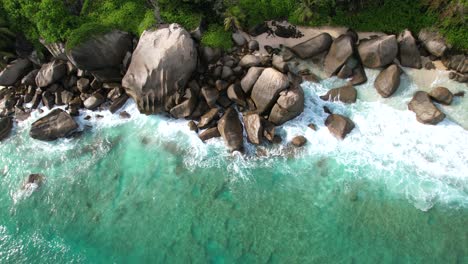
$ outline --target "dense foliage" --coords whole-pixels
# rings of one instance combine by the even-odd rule
[[[4,59],[6,57],[12,56],[13,45],[14,41],[15,34],[8,28],[8,26],[5,14],[3,9],[0,6],[0,70],[4,67],[6,63]]]
[[[123,30],[137,34],[159,22],[169,23],[176,22],[189,29],[196,29],[202,19],[211,25],[203,42],[209,45],[227,47],[223,42],[227,36],[220,31],[223,24],[226,30],[240,28],[247,29],[263,21],[273,19],[287,19],[293,23],[303,25],[344,25],[358,30],[381,31],[392,33],[397,33],[406,28],[416,32],[425,27],[437,27],[454,46],[468,51],[468,36],[465,15],[468,5],[468,0],[2,0],[0,4],[4,9],[14,31],[23,32],[30,40],[36,40],[40,37],[49,42],[68,41],[67,46],[72,47],[95,34],[115,29]]]

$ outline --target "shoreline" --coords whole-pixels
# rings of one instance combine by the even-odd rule
[[[300,83],[317,79],[307,67],[300,68],[302,64],[311,61],[318,62],[321,78],[335,75],[348,80],[352,95],[345,86],[332,89],[321,99],[354,103],[358,91],[354,87],[368,81],[362,68],[369,64],[374,68],[383,69],[378,78],[390,78],[385,67],[394,64],[400,71],[399,75],[386,80],[383,89],[387,89],[390,95],[398,89],[402,72],[409,71],[422,83],[427,83],[431,77],[412,69],[403,67],[397,57],[402,42],[383,33],[373,32],[355,32],[343,27],[295,27],[285,22],[271,22],[267,24],[272,31],[253,37],[244,32],[240,34],[233,33],[233,41],[237,47],[224,54],[218,50],[197,45],[197,37],[187,37],[186,31],[176,25],[153,31],[148,31],[131,50],[122,50],[123,62],[122,83],[114,81],[117,73],[83,70],[89,63],[77,56],[92,56],[97,53],[86,49],[121,49],[123,43],[129,39],[125,33],[111,32],[102,37],[117,36],[120,42],[97,46],[92,42],[85,43],[67,56],[72,63],[56,60],[44,65],[30,77],[22,75],[21,85],[26,93],[11,97],[11,87],[1,89],[0,95],[5,108],[11,99],[16,107],[9,112],[16,113],[16,118],[20,120],[29,117],[28,105],[33,109],[41,105],[50,109],[55,105],[66,105],[65,109],[53,113],[58,117],[46,118],[36,130],[39,140],[52,140],[75,133],[77,125],[72,116],[76,116],[83,105],[88,109],[107,107],[114,113],[130,98],[136,99],[140,111],[149,114],[163,111],[174,117],[192,120],[188,123],[192,130],[206,129],[199,135],[202,141],[221,136],[232,151],[243,149],[242,139],[245,128],[249,142],[259,144],[263,141],[274,143],[280,141],[273,129],[303,113],[304,96]],[[198,53],[199,60],[187,68],[178,68],[174,63],[177,55],[161,54],[144,46],[147,38],[157,37],[167,31],[177,32],[176,37],[160,48],[177,43],[185,59],[192,56],[185,64],[190,65],[195,57],[189,54]],[[175,97],[151,97],[150,101],[141,101],[146,94],[153,94],[158,90],[145,90],[144,86],[168,85],[168,92],[173,89],[171,66],[175,75],[184,76],[187,89],[181,93],[172,92]],[[414,109],[420,122],[437,124],[446,116],[429,100]],[[343,140],[354,127],[353,121],[344,116],[331,114],[328,126],[332,134]],[[421,57],[421,64],[429,63],[437,71],[449,72],[443,62],[432,57]],[[147,70],[156,72],[167,70],[169,74],[160,84],[150,77],[141,74]],[[347,39],[355,41],[352,51],[342,58],[332,49],[347,49],[341,42]],[[158,64],[141,65],[147,55],[168,65],[158,70]],[[436,117],[419,117],[428,107],[434,109]],[[299,147],[306,143],[305,138],[300,135],[290,143]],[[458,95],[463,96],[463,91],[444,90],[452,98]],[[286,30],[283,34],[298,34],[299,36],[277,37],[280,27]],[[406,37],[409,41],[408,48],[414,52],[414,41],[410,33]],[[228,112],[243,112],[243,121],[232,115]],[[3,73],[19,65],[18,61],[0,73],[0,80]],[[50,124],[51,120],[60,117],[65,123]],[[271,89],[278,89],[267,97],[261,95]],[[374,45],[383,45],[387,48],[372,50]],[[360,48],[364,43],[374,43],[366,49]],[[34,83],[45,88],[34,89]],[[73,127],[67,131],[60,131],[64,127]],[[345,69],[349,62],[354,68]],[[275,86],[284,81],[282,88]],[[102,61],[109,60],[103,56]],[[123,118],[129,117],[124,113]],[[112,81],[101,80],[107,78]]]

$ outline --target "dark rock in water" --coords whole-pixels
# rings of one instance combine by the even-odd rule
[[[342,87],[332,89],[328,91],[325,95],[319,97],[323,100],[330,101],[340,101],[344,103],[355,103],[357,98],[357,90],[350,84],[349,84]]]
[[[128,99],[128,96],[125,94],[123,94],[117,99],[113,102],[109,108],[110,112],[113,113],[117,112],[118,110],[124,106]]]
[[[233,85],[230,85],[227,91],[227,95],[229,99],[238,105],[244,107],[247,105],[246,102],[245,94],[240,85],[236,84],[231,84]]]
[[[132,117],[131,116],[128,112],[124,111],[123,111],[119,114],[120,118],[124,119],[128,119]]]
[[[277,100],[280,92],[288,88],[289,84],[288,77],[280,72],[272,68],[266,68],[262,73],[253,87],[251,97],[255,104],[258,112],[261,114],[268,112]]]
[[[31,69],[32,65],[30,61],[26,59],[19,59],[14,61],[13,61],[4,69],[0,72],[0,85],[3,86],[9,86],[13,85],[18,81]]]
[[[301,87],[298,85],[286,91],[282,91],[276,103],[273,107],[269,116],[268,120],[274,124],[281,125],[288,121],[293,119],[301,114],[304,110],[304,93]]]
[[[50,141],[65,137],[71,134],[74,130],[78,128],[78,124],[74,120],[69,114],[61,109],[55,109],[47,115],[41,118],[36,121],[31,125],[30,136],[35,139],[46,141]]]
[[[200,118],[200,122],[199,122],[198,126],[200,129],[204,129],[211,125],[215,119],[216,120],[217,120],[219,116],[219,109],[217,108],[212,108]]]
[[[246,68],[255,67],[260,65],[261,63],[261,58],[257,56],[250,54],[248,54],[243,57],[242,58],[239,63],[239,66]]]
[[[56,60],[49,63],[43,65],[37,74],[35,79],[37,87],[45,87],[50,85],[60,80],[67,75],[67,66],[65,62],[63,61]]]
[[[197,50],[194,42],[189,33],[177,24],[172,24],[168,27],[155,30],[148,30],[143,33],[132,57],[132,61],[128,70],[122,81],[122,85],[126,90],[127,94],[133,98],[137,104],[140,112],[147,114],[152,114],[164,111],[168,112],[173,106],[172,99],[178,91],[183,90],[192,74],[195,71],[197,63]]]
[[[418,121],[424,124],[430,124],[435,125],[440,122],[445,118],[445,114],[438,109],[433,103],[427,93],[422,91],[417,91],[414,95],[412,99],[408,105],[408,109],[416,113],[416,117]]]
[[[327,33],[323,33],[306,41],[296,45],[291,48],[294,53],[301,59],[305,59],[313,57],[325,51],[328,51],[333,41],[332,37]]]
[[[332,114],[333,114],[331,110],[326,106],[323,107],[324,112],[331,115]]]
[[[353,56],[354,47],[354,43],[352,37],[347,35],[342,35],[334,40],[327,55],[325,59],[324,66],[325,73],[329,76],[331,76],[337,73],[341,67],[345,64],[347,60]]]
[[[346,136],[348,134],[353,130],[355,126],[352,120],[347,117],[337,114],[332,114],[327,117],[325,124],[328,128],[331,133],[336,137],[340,139],[344,139]]]
[[[45,176],[42,174],[30,174],[24,182],[21,188],[21,189],[25,190],[24,189],[28,188],[28,185],[32,184],[36,184],[39,187],[43,184],[45,180]]]
[[[424,66],[425,69],[427,70],[431,70],[436,69],[436,68],[433,62],[431,61],[427,61]]]
[[[220,137],[221,135],[217,127],[216,126],[208,129],[207,129],[199,134],[199,138],[204,142],[212,138]]]
[[[35,69],[30,72],[25,76],[22,78],[21,83],[22,85],[29,86],[36,86],[36,82],[35,79],[39,71],[39,69]]]
[[[219,97],[219,93],[217,89],[209,87],[203,87],[201,90],[202,95],[205,99],[206,102],[210,108],[212,108],[216,107],[216,101],[217,101]]]
[[[397,65],[393,64],[387,68],[381,72],[380,72],[375,81],[374,85],[377,91],[382,97],[387,98],[394,94],[398,88],[400,84],[400,78],[401,70]]]
[[[272,66],[279,71],[283,73],[287,73],[289,71],[289,67],[287,63],[288,62],[285,62],[281,56],[277,55],[273,55],[272,62]]]
[[[276,131],[275,125],[268,121],[263,122],[264,130],[263,134],[264,136],[268,141],[273,143],[275,139],[276,133],[275,135]]]
[[[35,92],[35,94],[32,100],[32,107],[30,108],[34,109],[37,109],[40,104],[42,100],[42,91],[39,89],[38,88]]]
[[[196,123],[192,120],[188,122],[188,126],[191,132],[192,131],[198,132],[198,127]]]
[[[442,57],[448,49],[448,47],[443,37],[436,31],[435,31],[428,29],[423,29],[419,32],[418,37],[419,39],[422,43],[424,48],[431,54],[437,57]]]
[[[443,87],[438,87],[433,89],[432,89],[429,95],[433,100],[439,103],[446,105],[450,105],[452,102],[454,96],[447,88]]]
[[[358,50],[364,66],[370,68],[377,68],[385,66],[393,62],[396,57],[398,53],[398,46],[396,38],[393,34],[389,36],[384,36],[368,40],[362,41],[358,47]]]
[[[468,58],[466,55],[462,54],[457,54],[459,55],[450,56],[442,60],[443,63],[448,69],[456,71],[460,73],[468,73]]]
[[[315,131],[317,130],[317,128],[315,124],[312,123],[308,125],[309,128]]]
[[[465,93],[465,91],[460,91],[456,93],[452,96],[457,97],[464,97]]]
[[[264,129],[263,128],[263,121],[259,114],[249,114],[243,116],[243,120],[248,140],[253,144],[254,144],[258,145],[262,143]]]
[[[452,80],[462,83],[464,83],[468,82],[468,74],[462,74],[455,72],[450,72],[449,74],[449,78]]]
[[[243,150],[243,127],[241,121],[239,120],[239,116],[237,112],[234,108],[229,108],[224,114],[222,118],[218,121],[218,129],[226,144],[231,151],[239,151]]]
[[[90,109],[88,110],[93,110],[100,106],[101,104],[105,102],[106,99],[105,98],[102,94],[98,93],[95,93],[90,97],[86,99],[83,103],[85,108]]]
[[[305,145],[307,143],[307,139],[303,136],[297,136],[292,139],[291,144],[295,146],[296,147],[301,147]]]
[[[255,51],[259,50],[259,45],[258,41],[254,40],[250,40],[248,43],[248,47],[250,51]]]
[[[244,46],[247,42],[245,38],[240,32],[237,32],[232,34],[232,39],[237,46]]]
[[[133,48],[132,39],[131,35],[125,32],[114,30],[114,31],[101,35],[95,36],[87,41],[80,44],[67,52],[67,56],[72,63],[79,69],[91,72],[100,82],[115,81],[120,82],[122,78],[121,71],[122,64],[127,52],[131,52]]]
[[[241,83],[242,90],[243,90],[245,94],[250,94],[253,87],[256,82],[262,73],[264,69],[265,68],[257,67],[253,67],[249,69],[247,73],[242,80]]]
[[[416,39],[414,38],[409,30],[405,30],[398,36],[399,54],[400,62],[402,66],[414,68],[419,69],[422,67],[421,56],[419,50],[417,46]]]
[[[361,64],[353,69],[353,76],[351,80],[351,84],[354,85],[359,85],[364,83],[367,82],[367,77],[363,66]]]
[[[24,99],[24,103],[28,103],[32,101],[36,92],[36,88],[35,87],[31,85],[32,86],[28,86]]]
[[[6,139],[9,135],[11,131],[13,126],[13,122],[11,118],[9,117],[2,117],[4,118],[0,118],[0,141]]]
[[[185,96],[190,97],[170,110],[170,114],[175,118],[184,118],[190,116],[194,110],[197,105],[198,99],[197,101],[197,97],[191,95],[187,96],[187,94]],[[191,90],[186,90],[189,91]]]

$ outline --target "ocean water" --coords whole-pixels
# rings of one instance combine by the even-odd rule
[[[50,143],[33,140],[28,136],[30,124],[43,114],[35,112],[31,118],[14,126],[14,135],[0,144],[0,263],[468,263],[468,108],[468,98],[456,98],[452,106],[440,107],[450,117],[435,127],[419,124],[406,106],[415,91],[444,85],[453,91],[467,90],[466,86],[449,81],[445,72],[431,71],[429,77],[421,78],[421,72],[406,70],[399,91],[390,99],[381,99],[372,87],[377,71],[368,71],[369,83],[357,87],[359,98],[357,103],[349,105],[321,101],[318,96],[342,83],[336,79],[325,80],[318,84],[304,83],[306,110],[302,115],[279,129],[284,141],[281,145],[253,147],[246,142],[246,154],[228,153],[221,139],[213,139],[204,144],[188,129],[186,121],[174,120],[161,116],[141,116],[131,101],[124,108],[133,116],[127,121],[105,111],[98,113],[85,112],[78,119],[84,133],[76,139],[63,139]],[[324,105],[353,119],[357,126],[344,141],[333,138],[323,124],[326,117],[322,110]],[[43,173],[46,179],[43,185],[21,188],[23,181],[31,173]],[[290,148],[287,143],[295,135],[304,135],[309,143],[302,149]],[[308,123],[316,123],[318,131],[307,128]],[[83,119],[89,113],[93,118],[87,122]]]

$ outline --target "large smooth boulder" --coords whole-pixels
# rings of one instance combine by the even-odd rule
[[[419,32],[418,37],[419,39],[422,43],[424,48],[431,54],[437,57],[442,57],[448,49],[447,43],[446,42],[444,38],[436,31],[428,29],[423,29]]]
[[[445,114],[438,109],[433,103],[427,93],[423,91],[419,91],[414,94],[412,99],[408,105],[408,109],[416,113],[416,117],[418,121],[424,124],[430,124],[435,125],[440,122],[445,118]]]
[[[385,98],[389,97],[395,93],[398,88],[400,84],[400,78],[401,70],[397,65],[393,64],[381,72],[379,74],[376,79],[374,83],[374,85],[377,91],[381,96]]]
[[[223,116],[219,121],[217,127],[227,146],[231,151],[239,151],[243,150],[243,127],[238,114],[236,110],[231,107],[225,112]]]
[[[266,68],[262,73],[256,82],[252,90],[251,97],[255,104],[258,112],[261,114],[269,111],[274,104],[277,100],[280,92],[288,88],[289,84],[288,76],[272,68]]]
[[[282,92],[276,103],[273,107],[269,116],[268,120],[276,125],[281,125],[288,121],[293,119],[301,114],[304,110],[304,93],[300,85],[293,88]]]
[[[299,58],[304,59],[310,58],[322,53],[322,52],[327,51],[330,47],[333,41],[332,37],[327,33],[323,33],[294,46],[291,49]]]
[[[245,94],[250,94],[252,89],[254,85],[255,84],[265,68],[257,67],[251,67],[241,81],[241,87]]]
[[[132,52],[133,46],[131,34],[121,31],[115,30],[106,34],[95,36],[66,52],[68,59],[79,69],[91,72],[100,82],[111,82],[115,81],[120,82],[122,78],[121,69],[123,62],[127,52]]]
[[[416,43],[416,39],[413,36],[409,30],[405,30],[398,36],[399,56],[401,65],[407,67],[419,69],[423,68],[422,67],[421,56],[418,48]]]
[[[68,113],[61,109],[55,109],[45,116],[41,118],[36,121],[31,125],[30,136],[35,139],[46,141],[50,141],[65,137],[71,134],[74,130],[78,128],[78,124],[74,120]]]
[[[332,114],[327,117],[325,124],[331,133],[336,137],[340,139],[344,139],[354,128],[355,126],[354,122],[350,119],[348,117],[337,114]]]
[[[319,97],[323,100],[332,101],[340,101],[344,103],[355,103],[357,98],[357,90],[350,84],[349,84],[342,87],[335,88],[328,91],[325,95]]]
[[[342,35],[333,41],[333,42],[327,55],[325,59],[324,66],[324,70],[327,75],[331,76],[337,73],[340,69],[353,55],[353,51],[354,51],[353,47],[354,43],[352,36],[348,35]]]
[[[122,81],[122,85],[137,104],[140,112],[147,114],[151,114],[169,110],[173,104],[173,97],[177,91],[184,89],[189,79],[196,68],[197,62],[197,50],[194,42],[190,35],[190,33],[177,24],[171,24],[169,27],[156,30],[146,30],[142,35],[136,49],[133,54],[131,63],[127,72]]]
[[[359,54],[361,58],[362,62],[365,67],[372,68],[377,68],[385,66],[393,62],[396,57],[398,53],[398,46],[396,38],[394,35],[390,35],[371,39],[361,42],[358,48]]]
[[[8,137],[11,131],[13,126],[13,122],[11,118],[9,117],[2,117],[4,118],[0,118],[0,141]]]
[[[4,69],[0,72],[0,86],[9,86],[13,85],[23,77],[31,69],[32,65],[30,61],[26,59],[19,59],[12,62]]]
[[[248,114],[243,116],[243,120],[248,140],[253,144],[254,144],[258,145],[262,143],[264,129],[263,126],[263,121],[261,116],[257,114]]]
[[[450,105],[452,102],[454,96],[451,92],[451,91],[444,87],[436,87],[430,91],[429,96],[435,101],[442,104],[446,105]]]
[[[67,66],[65,62],[59,60],[55,60],[51,62],[43,65],[37,74],[35,79],[37,87],[46,87],[60,80],[67,75]]]

